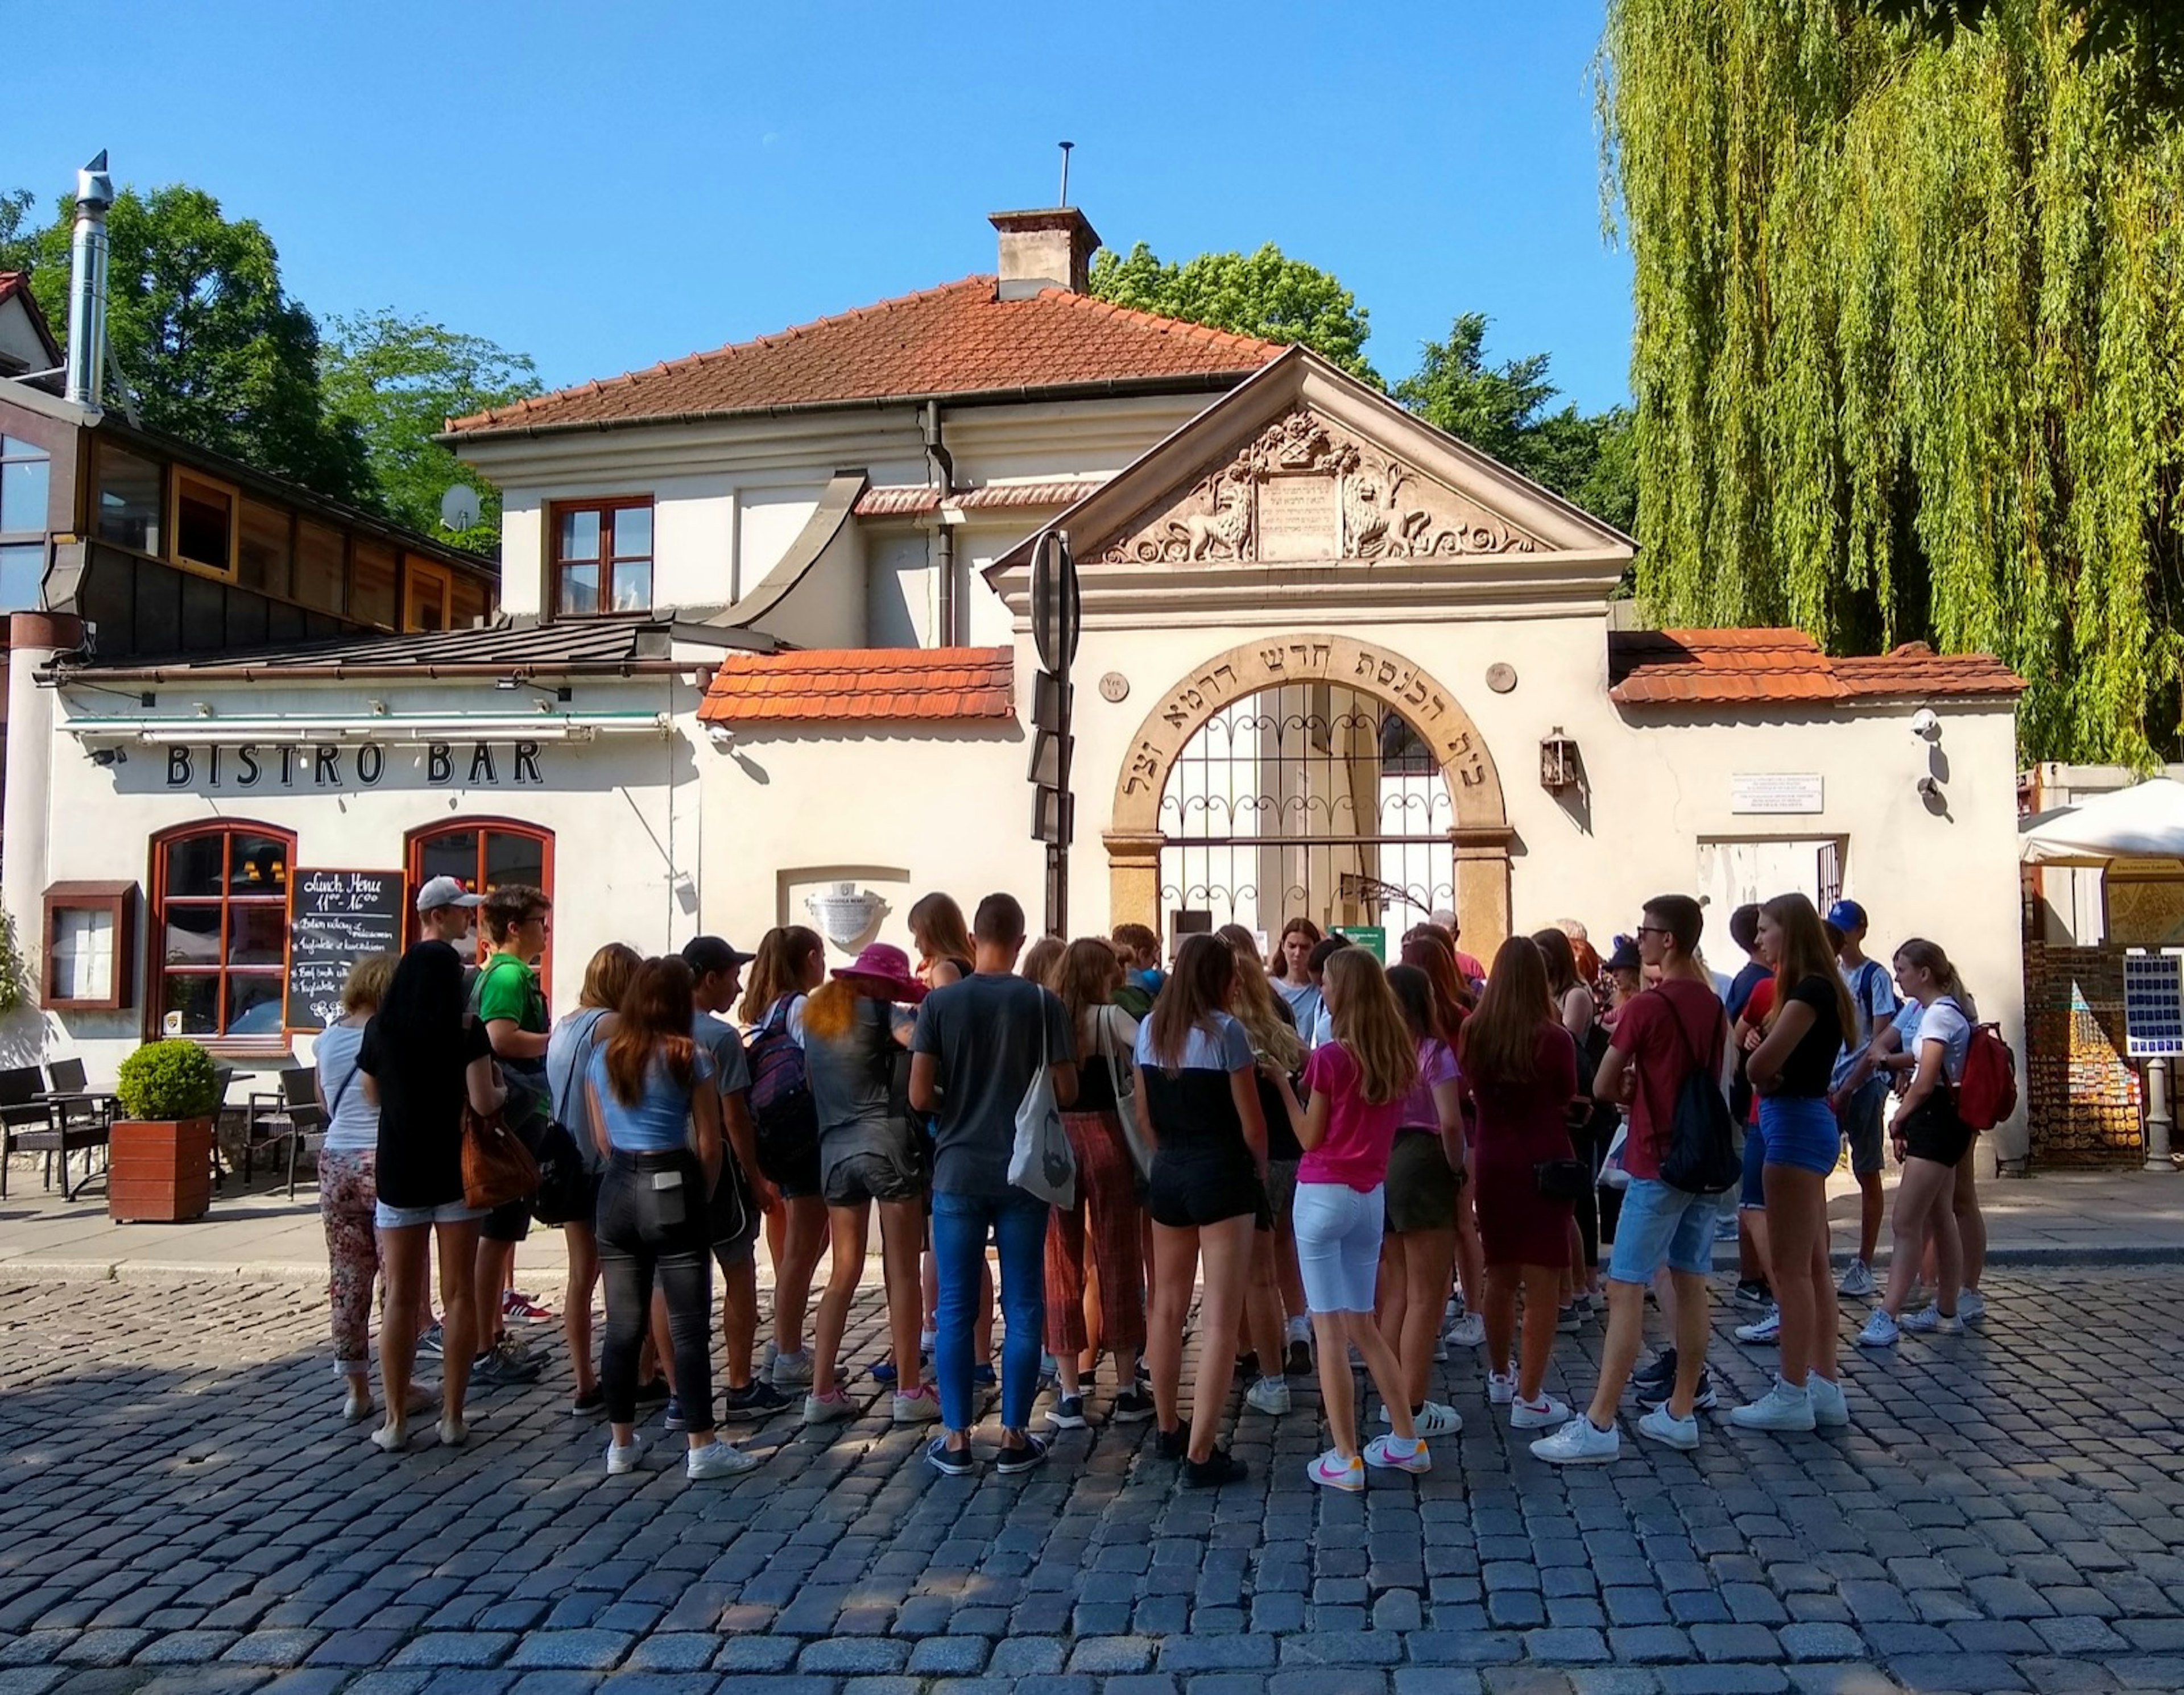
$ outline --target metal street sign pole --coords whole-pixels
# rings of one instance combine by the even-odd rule
[[[1073,833],[1073,795],[1071,786],[1072,693],[1068,677],[1078,644],[1081,618],[1079,584],[1066,531],[1048,531],[1037,538],[1033,551],[1030,586],[1030,618],[1034,644],[1044,670],[1035,686],[1034,780],[1035,786],[1034,835],[1045,844],[1045,932],[1064,934],[1068,910],[1068,853]]]

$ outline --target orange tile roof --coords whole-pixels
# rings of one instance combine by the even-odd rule
[[[559,426],[602,426],[881,400],[1081,387],[1112,383],[1242,377],[1282,353],[1277,344],[1143,313],[1054,287],[1022,300],[1000,301],[991,275],[976,275],[771,335],[449,421],[448,431],[465,434]]]
[[[1623,705],[1730,705],[1745,703],[1822,703],[1875,697],[2014,695],[2025,687],[2022,680],[1998,661],[1984,654],[1939,655],[1923,643],[1907,644],[1884,656],[1830,658],[1804,632],[1792,628],[1611,632],[1609,639],[1611,698]]]
[[[711,725],[868,720],[1007,720],[1014,716],[1013,652],[1008,647],[952,647],[934,649],[861,648],[731,654],[722,661],[699,709],[699,720]]]
[[[1070,505],[1100,487],[1106,479],[1094,477],[996,485],[950,492],[947,503],[966,510],[986,510]],[[867,489],[856,503],[855,512],[860,516],[920,514],[936,511],[942,503],[939,492],[930,485],[889,486]]]

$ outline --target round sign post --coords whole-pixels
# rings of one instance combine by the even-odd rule
[[[1065,681],[1078,650],[1081,617],[1080,592],[1078,575],[1066,531],[1050,530],[1041,534],[1034,546],[1030,577],[1030,618],[1036,650],[1044,667]]]

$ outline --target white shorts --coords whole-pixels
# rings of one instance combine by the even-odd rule
[[[1378,1267],[1384,1225],[1384,1185],[1362,1192],[1346,1185],[1299,1181],[1292,1211],[1295,1245],[1307,1305],[1313,1314],[1371,1313],[1374,1310]]]
[[[459,1202],[432,1207],[397,1208],[380,1200],[375,1203],[375,1227],[382,1231],[424,1225],[458,1224],[483,1219],[485,1213]]]

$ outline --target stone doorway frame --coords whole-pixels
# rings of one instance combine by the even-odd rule
[[[1109,863],[1111,924],[1139,921],[1164,934],[1159,894],[1161,853],[1167,841],[1159,822],[1159,806],[1170,769],[1190,742],[1223,707],[1283,683],[1340,683],[1401,713],[1430,747],[1448,789],[1456,822],[1449,832],[1454,853],[1457,915],[1469,952],[1487,959],[1510,932],[1510,830],[1498,770],[1482,736],[1451,690],[1393,648],[1329,633],[1278,633],[1237,645],[1184,676],[1148,713],[1129,745],[1117,782],[1109,829],[1103,836]]]

